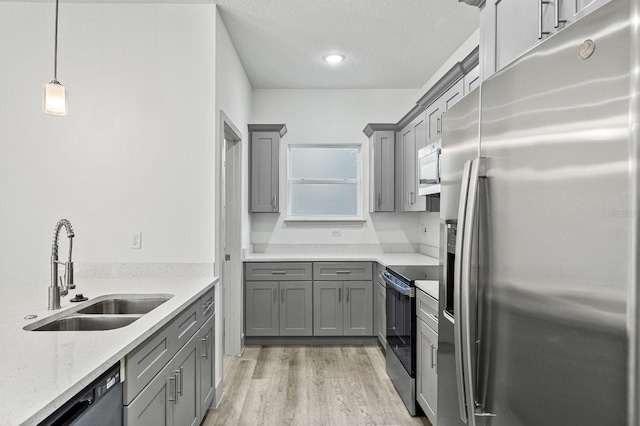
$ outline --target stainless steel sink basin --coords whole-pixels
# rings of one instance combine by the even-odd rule
[[[31,331],[86,331],[109,330],[120,328],[130,324],[138,319],[141,315],[103,315],[99,316],[85,315],[72,315],[60,318],[54,321],[33,329]]]
[[[169,298],[148,298],[134,299],[116,298],[101,301],[82,309],[77,312],[81,314],[145,314],[149,312],[167,301]]]
[[[27,331],[88,331],[111,330],[127,326],[173,297],[171,294],[138,294],[134,295],[118,295],[102,296],[103,300],[99,300],[81,309],[72,312],[53,320],[47,318],[28,325],[22,328]]]

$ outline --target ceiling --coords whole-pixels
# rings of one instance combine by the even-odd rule
[[[213,0],[219,7],[221,15],[253,88],[335,88],[380,89],[421,88],[434,73],[478,27],[478,9],[452,0]],[[321,57],[334,51],[346,56],[345,62],[337,65],[326,64]]]

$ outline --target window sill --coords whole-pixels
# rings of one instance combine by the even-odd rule
[[[354,218],[325,217],[316,217],[294,218],[290,217],[283,220],[287,225],[310,224],[328,224],[333,225],[337,224],[354,225],[363,225],[366,221],[366,219],[360,217]]]

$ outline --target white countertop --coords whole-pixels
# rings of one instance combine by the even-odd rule
[[[429,295],[436,300],[439,300],[439,281],[435,280],[416,280],[415,283],[416,287]]]
[[[305,261],[309,262],[318,261],[370,261],[379,263],[385,266],[392,265],[402,265],[411,266],[415,265],[438,266],[439,262],[437,258],[430,257],[419,253],[333,253],[319,252],[317,253],[307,252],[301,253],[256,253],[248,254],[242,259],[246,262],[275,262],[298,261]]]
[[[0,400],[0,425],[33,425],[44,419],[164,325],[178,313],[216,284],[217,277],[160,279],[156,278],[131,279],[113,278],[76,280],[77,288],[72,294],[82,293],[91,298],[86,302],[71,304],[69,295],[61,300],[62,309],[54,311],[47,311],[47,287],[46,283],[29,299],[24,300],[27,292],[3,290],[0,312],[0,329],[1,355],[0,374],[3,391]],[[104,331],[25,331],[22,327],[51,316],[62,317],[69,309],[76,310],[91,303],[96,297],[108,294],[128,295],[141,294],[174,294],[172,298],[128,326],[119,329]],[[36,314],[38,319],[24,320],[25,315]]]

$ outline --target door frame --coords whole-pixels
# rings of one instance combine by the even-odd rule
[[[244,136],[222,109],[219,113],[219,131],[215,151],[215,179],[216,183],[215,208],[215,276],[219,277],[221,285],[215,299],[222,302],[215,305],[220,326],[216,326],[218,331],[216,341],[221,349],[216,368],[219,372],[222,383],[222,369],[217,367],[222,365],[223,355],[239,355],[244,347],[243,324],[242,260],[241,256],[242,238],[241,234],[242,218],[242,196],[235,196],[225,200],[225,193],[242,194],[242,159],[244,144]],[[231,260],[225,262],[225,254],[230,254]],[[225,162],[232,168],[227,169]],[[225,216],[225,201],[227,214]],[[231,170],[231,175],[226,171]],[[225,253],[225,241],[227,249]]]

